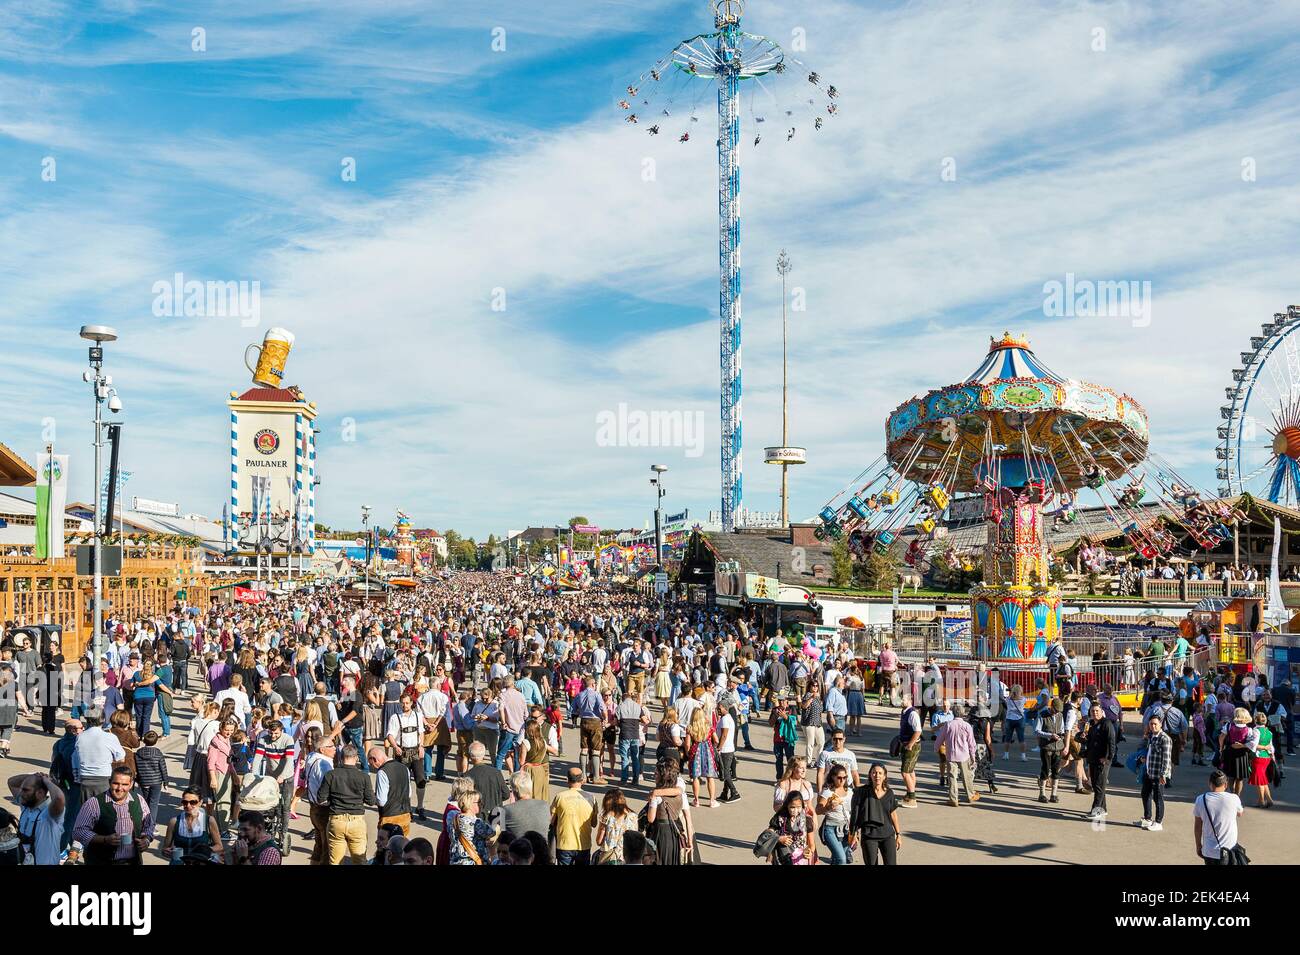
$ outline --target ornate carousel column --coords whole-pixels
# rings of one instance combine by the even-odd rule
[[[1046,646],[1059,629],[1060,609],[1060,591],[1048,582],[1046,544],[1044,539],[1042,505],[1021,492],[1004,488],[986,515],[987,539],[983,557],[983,583],[971,591],[972,645],[976,656],[1000,659],[1042,659],[1046,654]]]

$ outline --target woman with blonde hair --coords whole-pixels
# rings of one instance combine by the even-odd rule
[[[716,781],[718,774],[713,725],[709,715],[702,706],[695,709],[691,716],[687,730],[688,760],[692,785],[692,806],[699,806],[699,785],[701,780],[705,780],[711,808],[717,808],[719,804],[716,798]]]
[[[661,707],[665,709],[669,706],[670,699],[673,690],[671,676],[672,664],[668,648],[666,644],[661,650],[656,663],[654,677],[655,695]]]
[[[460,800],[467,794],[475,791],[473,779],[466,774],[455,778],[451,786],[444,809],[439,835],[435,850],[435,862],[439,865],[446,865],[450,864],[451,834],[456,831],[456,817],[460,812]]]

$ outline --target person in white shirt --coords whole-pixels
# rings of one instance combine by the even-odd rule
[[[230,687],[215,694],[213,701],[219,705],[229,698],[235,705],[235,713],[246,729],[248,725],[248,719],[251,712],[251,706],[248,695],[243,686],[242,676],[237,673],[230,676]]]
[[[433,687],[421,694],[417,701],[417,709],[423,720],[423,732],[435,734],[435,747],[425,747],[425,771],[426,779],[431,773],[435,780],[442,781],[445,777],[445,760],[451,744],[449,714],[450,700],[439,688]],[[436,749],[436,763],[434,759],[434,753],[430,749]]]
[[[7,781],[12,795],[21,807],[18,829],[25,864],[49,866],[59,865],[66,806],[65,794],[49,775],[44,773],[18,774]]]
[[[1227,775],[1219,769],[1210,774],[1210,790],[1195,799],[1193,814],[1196,851],[1207,865],[1225,865],[1225,855],[1238,846],[1238,819],[1245,811],[1238,796],[1228,791]]]

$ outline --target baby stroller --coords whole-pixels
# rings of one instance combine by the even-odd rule
[[[266,822],[267,835],[276,841],[283,856],[288,856],[292,843],[292,836],[287,827],[282,825],[281,810],[281,793],[280,786],[274,778],[267,776],[254,776],[241,787],[239,810],[250,810],[263,812]]]

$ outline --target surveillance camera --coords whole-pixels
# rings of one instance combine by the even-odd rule
[[[111,413],[120,413],[122,409],[122,403],[119,397],[115,394],[110,396],[108,403],[108,408]]]

